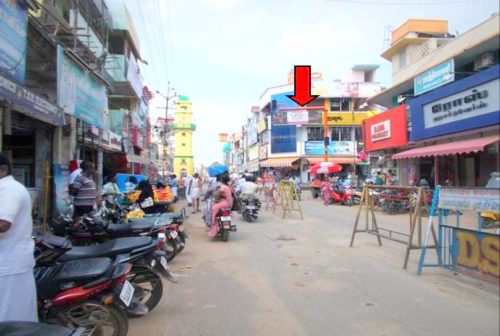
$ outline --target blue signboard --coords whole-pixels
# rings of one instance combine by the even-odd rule
[[[62,46],[58,45],[57,52],[57,95],[58,105],[62,107],[66,113],[70,114],[94,126],[102,129],[104,124],[103,119],[108,103],[105,86],[91,76],[91,71],[85,70],[79,65],[78,65],[66,55]]]
[[[24,83],[25,77],[25,66],[27,39],[27,22],[28,22],[26,5],[22,1],[16,0],[0,0],[0,71],[21,83]]]
[[[500,83],[499,77],[500,65],[496,65],[473,75],[440,88],[414,99],[410,100],[410,114],[412,127],[411,136],[412,141],[475,129],[492,125],[498,125],[500,121],[500,105],[499,101]]]
[[[355,154],[355,142],[349,141],[330,141],[328,148],[328,155],[330,156],[335,155],[342,156],[351,156]],[[305,155],[312,156],[318,156],[324,154],[324,141],[306,141],[305,144]]]
[[[136,181],[139,182],[143,180],[146,180],[146,176],[144,175],[124,174],[120,173],[116,175],[117,184],[119,189],[122,193],[126,192],[125,184],[131,176],[136,176],[134,177],[138,180]]]
[[[64,115],[62,109],[36,94],[32,91],[18,84],[7,77],[0,74],[0,97],[9,100],[14,109],[26,115],[53,125],[60,126],[65,125]]]
[[[454,80],[454,61],[455,60],[451,59],[434,67],[427,71],[415,77],[414,82],[414,95],[416,96],[424,93],[446,84]]]

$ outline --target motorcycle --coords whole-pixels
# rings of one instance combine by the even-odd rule
[[[242,215],[244,219],[248,222],[252,222],[252,221],[257,219],[258,217],[258,213],[261,206],[260,200],[258,198],[254,197],[250,197],[242,199]]]
[[[336,187],[328,188],[323,191],[323,196],[324,204],[327,205],[327,204],[340,203],[344,205],[352,206],[354,204],[353,199],[353,194],[351,186],[345,186],[341,187],[337,185]]]
[[[9,336],[78,336],[82,336],[86,328],[79,328],[75,330],[72,330],[65,327],[36,322],[14,321],[10,322],[0,322],[0,335]]]
[[[222,241],[227,242],[229,237],[229,233],[232,232],[236,232],[237,230],[236,226],[231,224],[231,209],[229,208],[221,208],[216,215],[216,221],[218,226],[219,224],[219,233],[218,233],[222,240]]]
[[[140,237],[118,238],[98,245],[90,246],[72,246],[70,239],[48,235],[42,235],[35,237],[35,258],[37,266],[45,266],[52,265],[57,262],[62,262],[89,258],[104,257],[115,259],[123,254],[128,254],[127,262],[131,262],[133,266],[127,280],[134,286],[137,299],[148,307],[149,311],[153,310],[159,302],[163,293],[163,286],[159,273],[172,282],[172,277],[168,269],[164,251],[157,249],[162,240],[148,237]]]
[[[128,321],[124,312],[134,309],[134,314],[147,314],[148,308],[134,299],[134,287],[127,281],[127,277],[133,265],[126,263],[114,262],[109,258],[88,258],[90,259],[75,260],[49,266],[34,267],[34,272],[39,303],[39,317],[42,322],[54,323],[70,328],[85,328],[84,335],[107,335],[126,336],[128,331]]]

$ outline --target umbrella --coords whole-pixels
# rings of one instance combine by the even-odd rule
[[[212,177],[219,175],[223,173],[228,172],[228,168],[226,165],[220,164],[214,164],[207,168],[208,174]]]
[[[338,164],[336,164],[332,162],[319,162],[321,163],[314,164],[309,170],[310,173],[317,174],[326,174],[337,173],[341,171],[342,170],[342,166]]]

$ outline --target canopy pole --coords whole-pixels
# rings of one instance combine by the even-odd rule
[[[327,109],[323,109],[323,118],[324,138],[324,162],[328,162],[328,146],[329,142],[328,125],[328,113]]]
[[[438,156],[434,156],[434,186],[438,186],[439,184],[439,163]]]

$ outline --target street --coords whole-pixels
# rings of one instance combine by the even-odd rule
[[[300,220],[299,213],[294,213],[293,218],[281,219],[282,210],[277,209],[275,214],[262,208],[258,221],[251,223],[242,222],[239,214],[233,213],[234,222],[238,225],[238,232],[231,233],[228,244],[208,238],[199,214],[191,215],[185,226],[191,236],[184,252],[170,263],[171,271],[178,275],[179,284],[165,283],[165,294],[159,306],[147,316],[130,321],[130,335],[241,335],[372,335],[376,336],[435,335],[447,336],[472,335],[496,336],[499,332],[499,290],[497,286],[443,269],[425,269],[423,276],[416,276],[416,266],[420,252],[412,251],[408,270],[402,270],[405,245],[385,240],[382,247],[378,247],[375,235],[358,234],[353,248],[349,248],[356,208],[337,205],[324,206],[320,201],[308,198],[301,202],[305,220]],[[379,216],[379,226],[401,225],[402,216]]]

